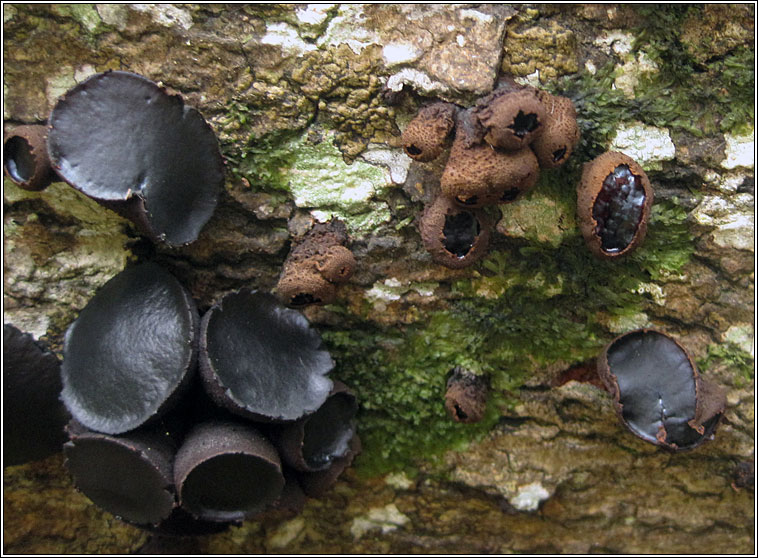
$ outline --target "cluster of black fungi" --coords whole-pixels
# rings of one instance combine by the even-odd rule
[[[297,513],[307,495],[322,496],[361,449],[355,427],[356,399],[349,389],[327,377],[334,363],[305,318],[267,294],[244,289],[226,295],[200,319],[194,300],[172,275],[153,262],[128,268],[101,288],[66,332],[62,367],[56,356],[10,324],[4,326],[4,463],[11,466],[44,457],[64,447],[66,462],[77,487],[98,505],[130,523],[173,535],[213,532],[273,508]],[[197,111],[145,78],[132,73],[111,71],[95,75],[67,92],[55,106],[47,126],[19,126],[5,138],[5,173],[22,188],[40,190],[59,177],[108,208],[130,218],[144,235],[172,246],[193,242],[214,210],[223,181],[223,163],[213,131]],[[465,266],[483,255],[492,224],[482,205],[512,202],[535,185],[539,168],[553,168],[565,162],[579,139],[574,109],[570,100],[511,83],[496,90],[469,110],[441,102],[425,108],[404,132],[405,153],[422,162],[438,157],[455,130],[452,149],[442,179],[442,194],[428,207],[421,222],[422,239],[436,261],[451,268]],[[691,449],[712,435],[726,407],[723,390],[702,380],[687,352],[670,337],[653,329],[626,333],[609,344],[597,360],[598,371],[624,424],[640,438],[669,449]],[[591,251],[609,259],[626,254],[642,241],[653,198],[650,182],[638,164],[626,155],[610,152],[585,165],[578,193],[579,226]],[[321,227],[292,250],[287,274],[278,289],[285,304],[326,303],[334,297],[334,285],[350,277],[354,263],[342,225],[334,222]],[[450,376],[445,406],[456,421],[477,422],[485,413],[487,386],[485,380],[457,367]]]
[[[4,326],[4,371],[5,465],[17,465],[63,450],[76,486],[100,507],[130,523],[168,534],[194,534],[217,531],[269,509],[297,513],[307,496],[320,496],[332,485],[361,449],[355,426],[357,399],[347,387],[327,377],[335,364],[304,316],[281,305],[272,295],[244,289],[226,295],[200,319],[195,302],[174,276],[153,262],[126,268],[103,286],[66,331],[62,366],[56,356],[10,324]],[[112,71],[94,75],[67,92],[56,104],[46,126],[19,126],[5,137],[4,167],[7,175],[22,188],[39,191],[58,178],[131,221],[149,238],[175,247],[193,242],[213,213],[224,180],[223,161],[214,132],[198,111],[146,78],[129,72]]]
[[[270,509],[298,512],[306,496],[320,496],[333,484],[361,448],[355,430],[356,398],[347,387],[327,377],[335,364],[303,314],[283,306],[271,295],[245,289],[227,294],[200,318],[191,296],[171,274],[155,263],[143,263],[123,270],[100,289],[67,330],[59,376],[57,360],[11,326],[5,325],[6,352],[16,353],[15,344],[23,347],[6,374],[7,389],[22,391],[15,400],[29,402],[30,394],[46,401],[38,406],[56,414],[30,433],[31,424],[14,429],[14,443],[23,452],[30,442],[18,440],[21,434],[53,438],[45,445],[52,451],[63,441],[63,421],[68,439],[63,446],[67,466],[78,489],[99,506],[127,522],[168,534],[193,534],[216,531]],[[26,413],[17,408],[14,428]],[[44,380],[46,393],[38,393]]]

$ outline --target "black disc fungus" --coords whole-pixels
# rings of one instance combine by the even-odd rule
[[[283,306],[271,295],[243,289],[226,296],[206,313],[202,321],[200,339],[200,369],[208,393],[219,404],[238,414],[255,420],[274,421],[295,420],[319,408],[325,401],[332,387],[332,382],[327,376],[335,364],[328,353],[321,345],[321,338],[301,313]]]
[[[62,371],[63,386],[62,399],[74,418],[90,429],[111,434],[122,433],[137,427],[166,410],[186,386],[194,370],[195,358],[195,336],[198,319],[194,303],[186,291],[172,275],[156,264],[146,263],[125,270],[106,283],[86,306],[66,333]]]
[[[675,450],[691,449],[711,437],[724,411],[725,403],[724,393],[720,388],[701,379],[691,358],[677,342],[665,334],[652,330],[638,330],[620,336],[608,345],[598,360],[598,371],[606,386],[614,397],[617,411],[623,423],[637,436],[651,443]]]
[[[129,72],[111,71],[92,76],[66,93],[58,102],[51,113],[48,149],[52,165],[64,180],[83,193],[130,218],[150,237],[174,246],[193,242],[214,211],[224,179],[223,164],[215,134],[197,110],[185,106],[181,97],[168,94],[165,90],[146,78]]]

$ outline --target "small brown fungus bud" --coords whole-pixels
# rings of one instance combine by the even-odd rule
[[[488,388],[486,378],[475,374],[457,365],[451,372],[447,382],[447,390],[445,396],[445,407],[450,416],[457,422],[470,423],[479,422],[484,416],[486,408]]]
[[[544,91],[539,91],[538,95],[546,109],[546,118],[544,122],[544,130],[530,145],[536,155],[541,168],[554,168],[562,165],[568,160],[579,140],[580,134],[576,116],[576,111],[572,101],[568,98],[552,95]]]
[[[276,291],[283,303],[293,307],[300,307],[312,304],[329,304],[336,299],[336,284],[345,283],[353,274],[356,263],[352,252],[344,246],[348,239],[345,225],[341,221],[333,220],[327,223],[316,224],[292,249],[284,263]]]
[[[46,142],[47,131],[44,125],[23,125],[15,128],[5,137],[4,146],[4,166],[5,172],[12,181],[24,190],[39,191],[45,189],[56,177],[49,159]]]
[[[527,148],[516,151],[504,151],[482,143],[475,143],[470,133],[457,133],[440,182],[442,193],[462,207],[478,208],[487,205],[512,202],[535,186],[539,178],[539,165],[533,152]],[[472,127],[460,122],[458,128],[459,132]],[[462,119],[469,119],[471,115],[463,115]]]
[[[623,424],[635,435],[648,442],[673,450],[693,449],[712,436],[725,410],[726,398],[723,388],[702,380],[690,355],[670,336],[656,330],[642,329],[623,334],[608,344],[597,360],[598,373],[613,398],[616,411]]]
[[[535,89],[530,88],[516,89],[498,89],[478,102],[475,112],[484,131],[484,138],[487,143],[493,146],[508,150],[518,150],[527,146],[542,133],[547,116],[546,108],[539,99]]]
[[[453,104],[438,102],[421,109],[418,114],[408,125],[401,136],[405,152],[410,157],[415,160],[424,162],[433,160],[440,155],[450,134],[454,127],[454,118],[455,108]]]
[[[600,257],[613,258],[627,254],[642,242],[645,236],[654,196],[651,184],[643,169],[630,157],[618,152],[606,152],[585,165],[580,183],[577,190],[578,198],[577,212],[581,231],[590,250]]]
[[[444,196],[440,196],[424,210],[419,227],[425,248],[429,251],[434,261],[449,268],[461,268],[470,265],[481,258],[486,252],[492,224],[488,216],[481,210],[459,208],[450,200]]]

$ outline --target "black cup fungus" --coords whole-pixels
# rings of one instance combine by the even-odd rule
[[[299,471],[312,472],[327,469],[335,459],[341,458],[348,453],[350,441],[355,433],[355,417],[358,407],[356,398],[343,383],[335,381],[330,395],[318,410],[294,422],[281,427],[273,439],[280,451],[283,460],[290,466]]]
[[[195,342],[198,318],[194,303],[187,292],[172,275],[154,263],[146,263],[124,270],[105,284],[81,312],[65,334],[64,359],[61,370],[63,382],[62,399],[74,418],[90,429],[110,434],[119,434],[135,428],[167,411],[178,399],[194,373],[196,358]]]
[[[56,103],[49,120],[48,151],[53,167],[65,181],[81,192],[130,219],[149,237],[173,245],[183,245],[194,241],[214,211],[224,179],[223,163],[215,133],[196,109],[185,106],[180,96],[171,95],[156,84],[140,75],[121,71],[110,71],[92,76],[69,91]]]
[[[242,424],[223,421],[214,421],[197,425],[186,437],[176,456],[174,467],[174,481],[178,491],[180,506],[198,519],[223,522],[243,520],[264,510],[280,497],[285,483],[280,460],[275,448],[254,428]]]
[[[646,441],[673,450],[693,449],[712,436],[720,419],[724,413],[726,401],[724,392],[720,387],[702,380],[693,361],[686,351],[670,336],[654,330],[643,329],[630,332],[618,337],[607,346],[598,359],[598,373],[614,399],[616,411],[624,425],[634,434]]]
[[[321,345],[321,337],[300,312],[282,306],[273,295],[243,289],[225,296],[204,315],[201,326],[200,341],[200,370],[207,392],[217,404],[249,419],[274,422],[295,420],[318,409],[325,401],[332,387],[332,382],[327,376],[334,366],[331,356]]]
[[[172,470],[175,447],[172,441],[153,432],[133,432],[123,436],[115,436],[89,431],[73,421],[68,428],[70,439],[64,446],[67,467],[73,478],[75,486],[101,508],[130,523],[153,526],[168,518],[175,507]]]
[[[55,180],[56,176],[49,159],[46,144],[47,130],[44,125],[23,125],[15,128],[5,136],[3,155],[5,173],[13,182],[23,189],[33,191],[38,191],[42,190]]]

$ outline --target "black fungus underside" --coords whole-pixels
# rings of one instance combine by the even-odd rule
[[[93,77],[75,87],[61,99],[51,113],[48,146],[52,164],[66,181],[89,196],[99,200],[123,201],[137,194],[144,199],[151,227],[170,244],[184,244],[194,240],[213,212],[223,180],[223,165],[215,134],[197,111],[184,105],[180,97],[169,95],[152,82],[140,76],[126,72],[107,72]]]
[[[262,510],[279,496],[283,483],[281,473],[275,465],[263,459],[251,455],[229,453],[213,457],[201,463],[188,474],[182,486],[182,505],[197,517],[215,521],[231,521],[238,520]]]
[[[87,427],[97,431],[114,434],[133,429],[152,418],[183,381],[194,359],[193,344],[195,325],[194,306],[184,289],[173,276],[155,264],[149,263],[127,269],[106,283],[82,311],[66,333],[62,370],[63,386],[62,399],[75,418]]]
[[[69,442],[65,445],[66,465],[74,479],[76,486],[99,507],[128,521],[139,524],[155,524],[169,516],[174,506],[174,495],[169,489],[171,484],[169,463],[159,467],[138,449],[129,447],[128,442],[103,436]]]
[[[465,257],[469,252],[473,246],[480,232],[480,226],[478,221],[474,215],[467,211],[463,211],[451,215],[449,214],[445,216],[445,222],[443,228],[443,244],[446,250],[459,258]]]
[[[59,400],[61,388],[60,363],[54,354],[44,350],[37,345],[30,334],[24,333],[9,324],[4,324],[3,352],[3,453],[5,466],[12,466],[39,459],[60,451],[66,439],[64,428],[70,417]]]
[[[24,183],[30,180],[35,173],[36,161],[29,143],[25,138],[16,136],[9,139],[4,146],[4,165],[10,176],[17,182]]]
[[[305,422],[303,442],[303,457],[306,464],[313,470],[319,470],[327,468],[333,460],[344,456],[349,451],[349,443],[355,432],[355,425],[353,421],[357,410],[355,399],[351,394],[337,393],[327,399],[325,403]]]
[[[214,373],[228,395],[236,404],[250,412],[277,420],[294,420],[317,409],[325,400],[332,387],[332,383],[327,376],[334,364],[328,352],[321,347],[321,339],[302,314],[279,304],[273,296],[244,290],[226,296],[218,306],[211,309],[205,329],[207,355]]]
[[[641,437],[655,444],[665,429],[665,442],[683,449],[698,443],[702,436],[687,423],[695,417],[696,398],[695,373],[685,352],[672,340],[661,333],[640,331],[620,337],[608,350],[607,359],[610,371],[618,383],[623,418],[629,427]]]
[[[600,238],[603,251],[613,253],[622,251],[630,245],[637,233],[643,214],[646,197],[641,178],[633,174],[627,165],[620,165],[604,179],[602,188],[595,200],[592,211],[592,217],[596,221],[595,234]]]

